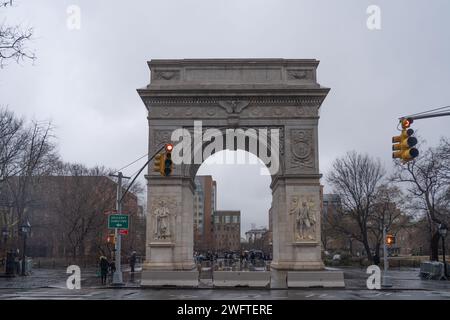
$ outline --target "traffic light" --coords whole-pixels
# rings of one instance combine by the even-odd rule
[[[107,237],[107,243],[112,244],[114,245],[116,241],[115,236],[114,234],[109,234]]]
[[[410,127],[413,122],[413,118],[406,118],[399,120],[402,127],[401,135],[392,137],[392,141],[393,145],[392,148],[393,151],[392,156],[394,159],[399,158],[405,163],[414,159],[419,155],[419,151],[414,147],[417,143],[417,138],[413,137],[414,131]]]
[[[171,144],[166,144],[165,148],[164,163],[164,175],[166,176],[170,176],[172,172],[173,168],[173,162],[171,158],[171,153],[173,149],[173,145]]]
[[[391,246],[391,245],[395,244],[396,240],[395,236],[393,235],[388,235],[386,236],[386,240],[385,240],[387,245]]]
[[[155,156],[154,163],[153,171],[158,172],[162,175],[166,175],[164,173],[164,165],[163,156],[165,156],[161,153]]]

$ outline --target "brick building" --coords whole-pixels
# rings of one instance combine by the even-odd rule
[[[219,252],[228,251],[240,251],[241,248],[240,243],[240,225],[241,215],[240,211],[215,211],[214,214],[213,226],[214,238],[214,247],[215,251]]]

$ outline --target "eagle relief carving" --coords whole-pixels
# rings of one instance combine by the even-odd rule
[[[313,129],[292,129],[290,133],[291,141],[291,155],[292,153],[291,162],[291,167],[295,168],[296,167],[314,169],[314,159],[313,136]]]
[[[294,216],[294,241],[313,241],[317,238],[315,237],[316,229],[316,212],[315,203],[311,197],[292,196],[290,203],[290,209],[289,213]]]
[[[227,100],[225,101],[218,101],[219,106],[223,108],[230,114],[239,114],[243,109],[247,107],[250,103],[249,101],[235,100]]]

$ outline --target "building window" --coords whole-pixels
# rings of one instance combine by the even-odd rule
[[[225,223],[230,223],[230,218],[232,218],[228,215],[226,216],[225,217]]]
[[[233,216],[233,223],[239,223],[239,217],[237,216]]]

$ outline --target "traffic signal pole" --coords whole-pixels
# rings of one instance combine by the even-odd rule
[[[113,275],[113,280],[112,285],[123,285],[123,280],[121,268],[121,234],[119,233],[119,229],[115,228],[115,236],[116,240],[115,245],[115,271]],[[116,214],[122,214],[122,179],[130,179],[132,178],[123,176],[122,172],[118,172],[118,175],[109,175],[118,178],[117,186],[116,205]]]
[[[121,171],[116,175],[111,174],[110,176],[118,178],[117,186],[116,207],[116,214],[122,214],[122,203],[124,198],[139,175],[155,156],[159,154],[163,149],[167,149],[167,145],[164,145],[153,154],[135,176],[131,182],[128,186],[124,193],[122,193],[122,179],[131,179],[131,177],[124,177]],[[115,228],[115,233],[116,240],[115,247],[115,266],[116,270],[113,275],[113,285],[123,285],[123,277],[121,269],[121,234],[119,233],[119,229]]]
[[[392,284],[388,275],[388,266],[389,268],[388,261],[387,245],[386,241],[387,237],[386,233],[386,226],[383,226],[383,241],[384,261],[384,270],[382,278],[382,287],[392,287]]]
[[[440,112],[442,113],[429,114],[413,116],[403,117],[399,119],[403,119],[408,118],[415,120],[431,118],[441,117],[446,116],[450,116],[450,112]]]

